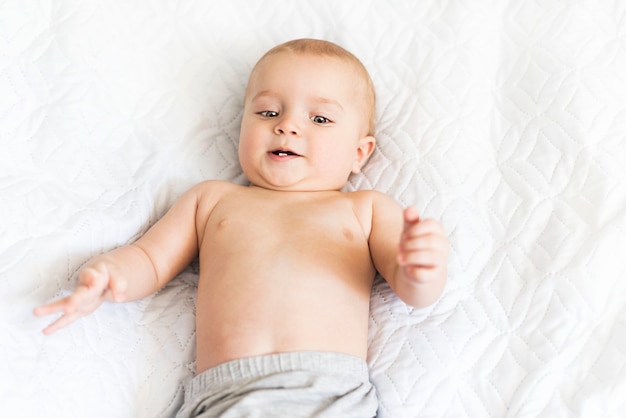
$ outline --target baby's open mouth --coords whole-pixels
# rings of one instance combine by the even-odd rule
[[[281,157],[294,156],[298,156],[300,155],[289,150],[279,150],[281,149],[277,150],[270,151],[271,154]]]

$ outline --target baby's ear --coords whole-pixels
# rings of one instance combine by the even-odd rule
[[[358,146],[356,151],[356,155],[352,170],[352,173],[355,174],[360,173],[361,169],[373,152],[376,144],[376,140],[374,136],[365,136],[359,140]]]

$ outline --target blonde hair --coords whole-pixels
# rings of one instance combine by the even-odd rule
[[[367,114],[368,128],[369,130],[368,135],[374,135],[375,125],[375,114],[376,98],[374,85],[367,70],[360,60],[355,55],[338,45],[328,41],[316,39],[304,38],[289,41],[278,45],[269,50],[258,60],[251,73],[252,75],[259,65],[267,58],[282,52],[291,52],[297,54],[307,54],[337,58],[353,66],[364,83],[365,101],[365,107]]]

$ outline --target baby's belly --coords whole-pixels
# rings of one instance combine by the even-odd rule
[[[220,363],[240,358],[281,352],[304,351],[322,351],[337,352],[354,355],[362,358],[366,358],[369,299],[372,277],[350,277],[337,277],[326,274],[315,274],[295,268],[287,275],[274,270],[265,274],[226,274],[220,277],[208,275],[201,277],[198,292],[196,316],[197,338],[197,371],[201,372]]]

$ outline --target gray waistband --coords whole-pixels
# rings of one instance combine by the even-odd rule
[[[245,380],[273,374],[297,371],[304,371],[317,373],[325,375],[334,375],[347,377],[364,382],[369,381],[369,375],[367,363],[363,359],[347,354],[327,352],[287,352],[240,359],[227,362],[209,369],[196,376],[186,387],[187,396],[194,397],[200,392],[205,391],[207,387],[237,384]]]

